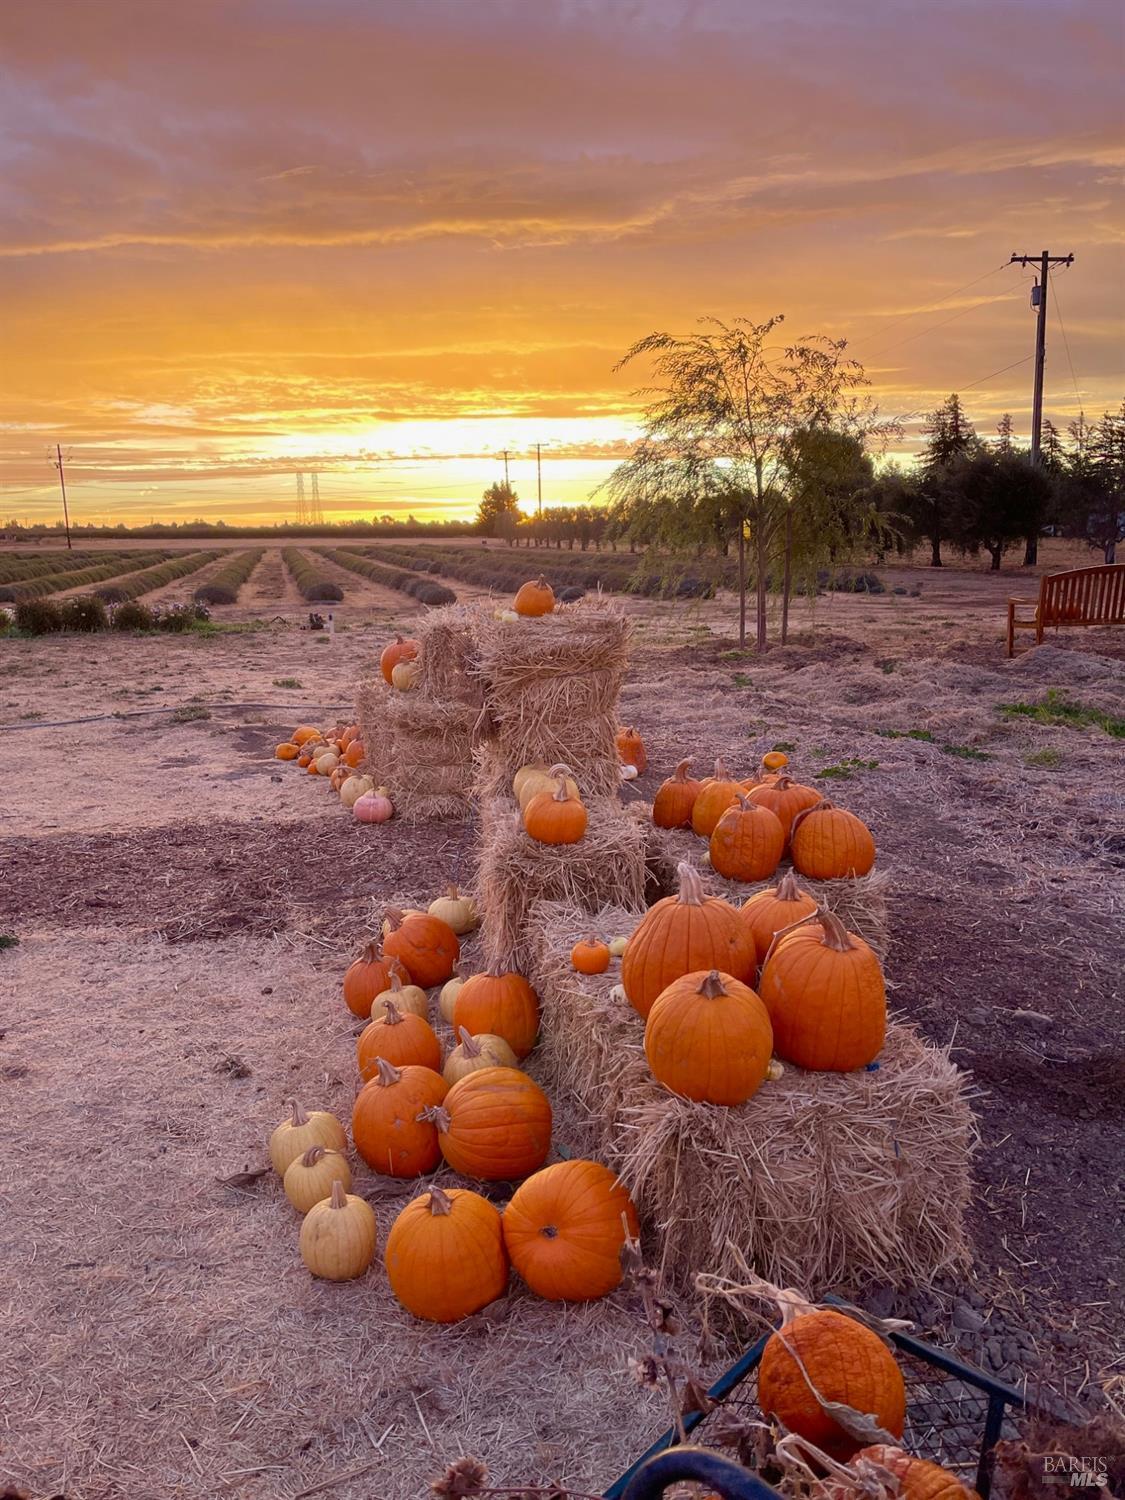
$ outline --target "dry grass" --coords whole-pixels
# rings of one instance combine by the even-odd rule
[[[394,770],[388,782],[397,814],[411,821],[445,817],[468,817],[480,712],[476,706],[461,702],[437,702],[413,691],[405,694],[390,694],[383,709],[383,724],[394,745]]]
[[[356,721],[365,754],[363,770],[374,777],[378,783],[389,785],[394,778],[396,767],[394,736],[388,722],[387,710],[392,694],[388,685],[379,677],[358,687],[356,701]]]
[[[425,697],[440,701],[474,704],[480,707],[483,703],[483,688],[477,668],[478,650],[477,641],[482,621],[489,616],[485,607],[475,604],[457,604],[433,611],[422,618],[415,635],[421,646],[419,689]]]

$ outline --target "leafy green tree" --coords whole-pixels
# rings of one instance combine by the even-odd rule
[[[478,509],[476,528],[482,535],[511,538],[521,518],[517,493],[508,483],[494,482],[484,492]]]
[[[953,472],[950,480],[959,492],[959,544],[967,551],[975,553],[981,546],[990,554],[992,571],[1000,569],[1004,551],[1019,540],[1038,535],[1050,501],[1052,481],[1042,465],[1033,465],[1027,456],[1013,451],[983,449]]]
[[[960,494],[955,475],[979,450],[979,440],[961,405],[959,396],[954,393],[928,417],[922,432],[926,440],[918,461],[918,482],[905,498],[909,501],[908,515],[916,535],[929,541],[931,548],[931,567],[943,567],[941,548],[943,541],[955,541],[959,530],[958,509]]]

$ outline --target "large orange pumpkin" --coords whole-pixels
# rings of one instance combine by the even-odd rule
[[[505,1293],[509,1268],[498,1209],[479,1194],[465,1189],[433,1187],[406,1205],[398,1215],[387,1238],[384,1259],[392,1292],[403,1306],[417,1317],[440,1323],[452,1323],[473,1314]]]
[[[816,899],[801,888],[793,872],[788,870],[777,885],[755,893],[741,907],[741,916],[754,938],[759,965],[764,961],[776,933],[815,912],[819,908]]]
[[[524,583],[520,588],[515,597],[513,606],[516,613],[526,617],[539,617],[550,613],[554,610],[555,598],[552,588],[541,574],[537,581]]]
[[[457,1033],[464,1027],[473,1035],[485,1033],[502,1037],[520,1059],[527,1056],[534,1046],[539,1027],[539,1005],[536,993],[524,977],[516,972],[488,973],[468,978],[458,991],[454,1002],[453,1025]]]
[[[796,782],[783,773],[756,786],[748,794],[751,800],[773,812],[781,822],[787,845],[789,840],[792,823],[797,813],[820,802],[820,795],[814,789]]]
[[[384,951],[389,957],[396,958],[407,970],[413,982],[424,988],[444,983],[451,977],[460,952],[459,940],[447,923],[427,913],[404,913],[392,909],[386,914],[391,928],[384,940]]]
[[[902,1435],[905,1417],[905,1389],[902,1375],[892,1354],[873,1331],[838,1311],[816,1308],[794,1317],[768,1338],[759,1366],[758,1397],[763,1414],[773,1417],[832,1456],[845,1461],[863,1447],[826,1412],[810,1388],[810,1382],[822,1400],[846,1405],[861,1413],[871,1414],[882,1428],[896,1438]]]
[[[757,957],[754,942],[736,910],[726,901],[705,894],[699,874],[686,862],[678,866],[680,884],[678,894],[660,900],[648,911],[630,937],[622,961],[621,977],[626,996],[641,1016],[647,1017],[656,999],[667,986],[688,973],[715,968],[743,982],[751,979]]]
[[[740,791],[733,805],[721,815],[710,837],[709,854],[712,868],[727,879],[750,882],[768,878],[776,869],[784,848],[785,836],[780,821],[770,810],[751,801]]]
[[[927,1460],[918,1458],[890,1445],[878,1444],[861,1449],[850,1461],[850,1466],[877,1479],[883,1478],[881,1471],[885,1471],[891,1482],[885,1485],[885,1492],[902,1500],[979,1500],[977,1493],[948,1470]],[[842,1500],[846,1494],[855,1493],[841,1484],[838,1492]]]
[[[382,1058],[376,1058],[375,1075],[360,1091],[353,1106],[352,1133],[356,1149],[373,1171],[400,1178],[416,1177],[435,1168],[441,1156],[435,1124],[427,1117],[428,1110],[441,1105],[449,1089],[441,1075],[425,1067],[410,1065],[397,1069]]]
[[[808,877],[823,880],[863,876],[870,872],[875,862],[876,853],[874,841],[869,829],[857,816],[823,799],[794,818],[790,838],[793,866]]]
[[[369,1024],[357,1039],[357,1059],[361,1078],[366,1082],[375,1076],[377,1060],[381,1057],[393,1066],[417,1065],[436,1072],[441,1070],[442,1062],[441,1044],[428,1021],[418,1015],[399,1011],[392,1000],[387,1000],[384,1015]]]
[[[721,759],[717,759],[714,768],[714,774],[702,781],[692,809],[691,826],[697,835],[709,838],[722,814],[734,803],[742,787],[732,778],[725,764]]]
[[[618,1285],[622,1276],[620,1254],[627,1233],[634,1238],[638,1233],[637,1215],[628,1194],[608,1167],[592,1161],[567,1160],[537,1171],[518,1188],[503,1213],[503,1235],[515,1270],[533,1291],[548,1300],[588,1300],[603,1297]]]
[[[622,727],[617,732],[615,742],[618,755],[622,764],[634,766],[639,774],[644,772],[648,763],[642,738],[637,728]]]
[[[421,648],[418,641],[396,634],[395,640],[384,647],[380,657],[380,666],[382,675],[387,683],[391,684],[394,667],[401,662],[414,661],[417,657]]]
[[[584,805],[568,783],[566,766],[556,766],[550,772],[556,783],[553,791],[542,790],[531,797],[524,810],[523,819],[524,827],[529,836],[538,842],[550,845],[565,845],[577,843],[584,837],[588,823],[588,816]]]
[[[863,939],[847,931],[834,913],[823,911],[779,938],[763,967],[758,991],[771,1017],[776,1055],[807,1069],[818,1071],[850,1071],[870,1064],[883,1048],[886,1026],[886,988],[879,959]]]
[[[645,1032],[645,1051],[654,1077],[675,1093],[692,1100],[730,1106],[741,1104],[754,1095],[766,1078],[773,1046],[772,1029],[767,1009],[753,989],[714,969],[709,972],[693,972],[667,986],[649,1011]]]
[[[401,980],[409,980],[409,976],[401,963],[384,955],[374,942],[367,944],[360,955],[348,968],[343,978],[343,993],[345,1001],[352,1012],[367,1021],[370,1017],[372,1003],[377,996],[390,988],[391,979],[394,974]]]
[[[512,1180],[522,1178],[541,1167],[550,1149],[552,1116],[549,1099],[529,1076],[513,1068],[488,1068],[472,1072],[449,1089],[443,1103],[425,1113],[437,1127],[441,1153],[453,1171],[481,1180]]]
[[[653,821],[655,826],[663,828],[691,827],[693,808],[701,787],[702,783],[689,777],[687,773],[692,762],[690,757],[679,763],[672,777],[665,780],[657,790],[653,804]]]

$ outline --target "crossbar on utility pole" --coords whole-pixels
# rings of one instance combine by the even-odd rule
[[[1074,255],[1052,256],[1045,250],[1038,256],[1012,254],[1009,264],[1038,266],[1039,273],[1037,285],[1039,298],[1037,308],[1036,342],[1030,455],[1032,463],[1038,464],[1041,460],[1042,413],[1045,358],[1046,322],[1049,273],[1052,266],[1073,264]]]
[[[63,507],[64,511],[64,521],[66,536],[66,542],[68,550],[72,550],[72,544],[69,523],[68,505],[65,486],[64,460],[61,451],[61,445],[56,442],[56,457],[55,466],[59,473]]]

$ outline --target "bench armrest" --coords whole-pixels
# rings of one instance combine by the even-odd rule
[[[1038,597],[1017,596],[1009,596],[1008,601],[1009,604],[1021,604],[1038,605],[1040,601]]]

